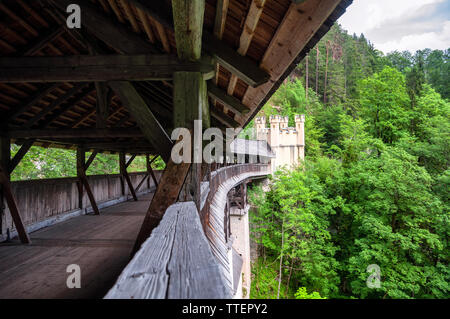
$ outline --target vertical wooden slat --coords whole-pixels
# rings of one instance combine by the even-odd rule
[[[167,164],[140,231],[133,252],[137,251],[141,245],[150,235],[152,231],[159,223],[164,215],[167,208],[177,200],[186,180],[190,180],[187,187],[188,193],[193,194],[198,203],[200,202],[200,184],[201,164],[192,165],[192,169],[188,178],[187,177],[191,167],[191,163],[174,164],[171,158]],[[209,109],[206,90],[207,86],[201,74],[197,72],[182,72],[174,74],[174,126],[193,129],[195,120],[203,119],[206,115],[209,123]],[[178,57],[185,61],[198,61],[201,57],[201,50],[203,23],[205,4],[205,0],[172,0],[174,26]]]

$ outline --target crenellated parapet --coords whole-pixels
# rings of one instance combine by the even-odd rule
[[[276,154],[276,159],[272,161],[273,169],[279,166],[285,165],[289,166],[298,164],[299,160],[304,160],[305,134],[305,114],[294,115],[295,127],[289,127],[289,116],[271,115],[269,118],[269,128],[266,128],[266,117],[259,117],[255,119],[258,140],[266,140],[269,144]]]

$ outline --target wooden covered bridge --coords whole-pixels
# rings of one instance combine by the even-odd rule
[[[1,239],[14,239],[0,245],[0,298],[42,297],[49,298],[187,298],[232,297],[235,293],[240,263],[230,247],[229,191],[238,186],[269,174],[269,165],[256,163],[234,164],[234,158],[228,163],[176,163],[171,157],[173,129],[181,127],[194,131],[194,120],[202,120],[203,131],[213,126],[221,129],[245,127],[298,64],[344,12],[350,0],[48,0],[0,0],[0,131]],[[77,178],[10,182],[10,176],[32,145],[77,150]],[[87,176],[86,171],[99,152],[119,154],[120,175]],[[66,267],[71,264],[80,264],[82,289],[68,289]],[[147,155],[147,172],[128,173],[127,168],[137,155]],[[153,171],[150,162],[160,155],[166,164],[164,171]],[[20,144],[20,150],[11,158],[10,143]]]

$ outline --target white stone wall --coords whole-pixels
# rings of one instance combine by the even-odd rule
[[[304,160],[305,136],[304,125],[305,119],[305,115],[295,115],[295,127],[288,127],[288,118],[275,115],[270,117],[269,122],[269,128],[266,127],[266,117],[256,117],[257,140],[266,140],[276,155],[276,158],[272,159],[272,171],[273,171],[282,166],[292,167],[298,165],[300,161]]]

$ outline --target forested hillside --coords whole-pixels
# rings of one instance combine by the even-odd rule
[[[269,192],[264,192],[256,186],[251,196],[255,209],[252,215],[253,236],[260,245],[261,257],[253,268],[251,297],[258,298],[412,298],[449,298],[450,275],[448,238],[450,229],[449,218],[450,151],[449,50],[444,51],[424,49],[412,55],[408,52],[395,52],[385,55],[375,49],[363,36],[350,36],[336,24],[278,91],[261,111],[260,115],[279,114],[283,115],[306,114],[306,159],[302,166],[293,171],[283,170],[273,175]],[[376,270],[379,266],[380,280],[367,271],[369,265]]]

